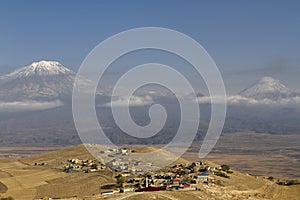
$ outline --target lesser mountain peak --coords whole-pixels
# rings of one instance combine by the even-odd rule
[[[294,95],[294,93],[291,89],[287,87],[278,80],[271,77],[264,77],[249,87],[240,92],[240,95],[256,99],[273,99],[273,100],[281,98],[286,98]]]

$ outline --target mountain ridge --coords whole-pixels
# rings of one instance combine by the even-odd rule
[[[34,62],[29,65],[19,68],[8,74],[0,76],[0,101],[13,101],[34,100],[32,101],[41,100],[53,100],[69,98],[70,99],[73,89],[74,82],[77,74],[57,61],[48,61],[42,60],[40,61]],[[284,85],[278,80],[271,77],[264,77],[237,94],[244,98],[254,99],[258,101],[265,100],[270,100],[274,101],[292,98],[300,96],[299,92],[293,90]],[[161,94],[153,91],[143,92],[141,91],[136,94],[143,95],[149,95],[154,97],[158,96],[161,98],[165,96],[172,97],[175,95],[171,93],[161,95]],[[202,93],[199,97],[205,97]],[[86,84],[89,80],[85,80]]]

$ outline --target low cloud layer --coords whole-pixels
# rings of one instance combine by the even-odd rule
[[[277,100],[267,99],[258,100],[251,98],[244,97],[239,95],[234,95],[236,96],[232,96],[228,97],[228,103],[231,104],[251,105],[261,105],[280,106],[293,106],[300,105],[300,98],[299,96],[288,98],[281,98]]]
[[[50,109],[61,106],[64,104],[60,101],[58,100],[56,101],[24,101],[6,102],[0,102],[0,112],[16,112],[33,111]]]
[[[132,96],[130,99],[129,106],[133,107],[136,106],[141,106],[150,105],[154,102],[151,96],[147,95],[145,96]],[[112,102],[114,106],[123,106],[127,107],[128,105],[128,97],[116,97],[116,99],[111,102],[110,102],[99,106],[110,107],[111,105]]]
[[[267,99],[258,100],[253,98],[250,98],[239,95],[234,95],[232,96],[228,96],[227,99],[227,104],[230,105],[246,105],[251,106],[260,105],[279,106],[295,106],[300,105],[300,98],[299,96],[288,98],[282,98],[277,100]],[[220,100],[220,97],[216,97],[202,96],[204,97],[199,97],[197,98],[197,102],[200,104],[204,104],[211,103],[212,97],[216,103]]]
[[[228,106],[229,105],[233,105],[252,106],[258,106],[262,105],[273,106],[300,106],[300,96],[293,97],[287,98],[283,98],[275,100],[269,99],[265,99],[259,100],[252,98],[246,97],[239,95],[231,95],[233,96],[229,96],[226,98]],[[154,103],[154,101],[152,97],[148,95],[144,95],[146,96],[132,96],[130,99],[130,106],[132,107],[137,106],[141,106],[150,105]],[[222,103],[224,102],[224,97],[219,97],[201,96],[203,97],[199,97],[195,100],[194,100],[189,97],[185,97],[190,99],[191,101],[195,101],[200,104],[211,104],[212,100],[213,100],[215,104]],[[127,103],[127,97],[116,97],[113,101],[114,106],[128,106]],[[107,103],[98,106],[110,107],[111,106],[111,102]],[[159,103],[159,99],[158,102],[156,103]]]

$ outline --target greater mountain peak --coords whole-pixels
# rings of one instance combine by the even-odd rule
[[[240,95],[253,98],[256,99],[271,99],[286,98],[294,95],[294,93],[291,89],[287,87],[278,80],[271,77],[264,77],[249,87],[244,90],[240,92]]]
[[[55,75],[68,74],[73,73],[71,70],[65,67],[60,63],[56,61],[47,61],[43,60],[38,62],[33,62],[33,63],[29,65],[16,70],[13,72],[7,75],[9,77],[15,77],[19,78],[22,77],[26,77],[36,75],[47,76],[51,75]]]
[[[76,75],[73,71],[65,67],[60,63],[56,61],[44,61],[34,62],[29,65],[20,68],[6,75],[0,77],[0,100],[11,101],[36,100],[51,100],[62,99],[70,96],[72,92],[74,80]]]

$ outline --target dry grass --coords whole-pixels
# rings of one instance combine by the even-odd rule
[[[79,195],[77,196],[90,195],[100,192],[99,185],[113,182],[111,171],[107,171],[100,173],[85,174],[81,172],[71,174],[67,174],[61,170],[59,170],[63,161],[65,161],[70,158],[92,159],[93,158],[83,146],[72,147],[67,149],[21,159],[0,159],[0,172],[1,182],[8,187],[8,191],[4,194],[0,194],[0,197],[9,196],[22,200],[46,197],[44,196],[53,197],[61,197]],[[39,163],[44,162],[47,166],[34,166],[35,162]]]
[[[227,164],[239,171],[259,175],[266,175],[270,176],[294,179],[300,179],[300,167],[299,169],[300,161],[300,135],[274,135],[261,133],[243,132],[242,133],[226,134],[220,138],[214,150],[205,158],[219,164]],[[194,144],[192,150],[186,153],[183,157],[188,160],[193,160],[198,159],[198,153],[200,145]]]
[[[21,159],[0,159],[0,182],[9,189],[4,193],[0,193],[0,197],[11,196],[18,200],[23,200],[46,197],[66,198],[77,199],[107,199],[111,196],[104,197],[99,194],[101,185],[110,184],[116,181],[112,179],[113,173],[109,170],[100,172],[85,174],[81,172],[76,172],[69,174],[62,172],[60,169],[62,162],[70,158],[89,159],[94,159],[82,145],[44,154]],[[133,193],[113,195],[113,199],[126,199],[130,200],[137,199],[169,199],[173,200],[182,199],[238,199],[287,199],[299,199],[300,193],[300,185],[288,186],[279,186],[274,182],[267,180],[262,177],[252,176],[234,171],[233,175],[229,173],[230,179],[213,176],[222,186],[217,184],[208,186],[204,185],[199,189],[202,191],[168,192]],[[43,162],[48,164],[44,166],[34,166],[35,162]],[[140,151],[147,152],[154,147],[148,147],[145,149],[140,149]],[[187,162],[183,158],[176,162]],[[212,166],[217,165],[208,161],[208,164]]]

